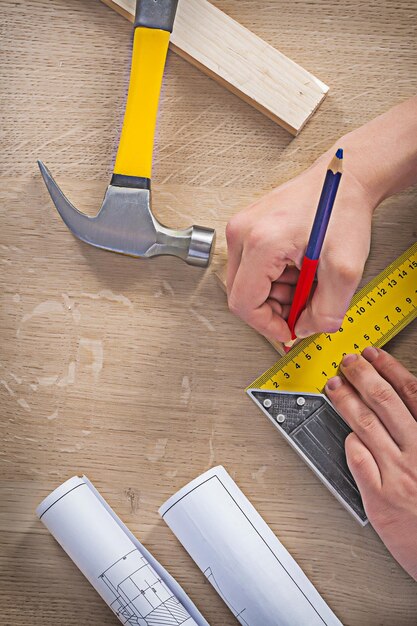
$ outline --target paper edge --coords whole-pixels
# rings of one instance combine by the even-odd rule
[[[229,476],[226,470],[223,465],[218,465],[207,470],[198,476],[187,483],[171,496],[159,507],[158,511],[159,515],[163,518],[169,508],[170,508],[182,497],[188,493],[194,488],[203,482],[205,478],[208,478],[214,475],[221,474]]]
[[[46,513],[48,509],[52,507],[58,500],[62,498],[66,495],[71,491],[81,485],[85,484],[85,477],[81,477],[76,475],[67,480],[56,488],[40,502],[35,511],[36,514],[39,519]]]

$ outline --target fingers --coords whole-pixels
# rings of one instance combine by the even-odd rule
[[[347,463],[350,470],[361,493],[363,500],[367,501],[367,496],[372,495],[372,492],[376,492],[381,489],[382,485],[381,475],[377,464],[369,449],[363,443],[356,434],[352,432],[348,436],[345,441],[345,447]]]
[[[296,267],[286,267],[280,276],[278,281],[273,282],[267,299],[266,304],[271,307],[272,312],[286,320],[288,317],[296,283],[299,272]],[[230,296],[237,271],[239,267],[241,259],[240,254],[229,256],[227,268],[227,278],[228,296]],[[280,339],[274,335],[273,339]]]
[[[294,267],[287,267],[276,282],[272,283],[272,285],[267,302],[271,306],[272,310],[285,320],[289,319],[288,318],[295,290],[294,285],[296,282],[296,277],[299,271]]]
[[[359,396],[357,392],[350,383],[339,376],[329,379],[325,388],[326,393],[335,408],[371,453],[378,465],[382,474],[392,466],[392,463],[396,461],[401,453],[398,447],[383,424],[376,415],[365,403]]]
[[[297,283],[300,271],[295,265],[288,265],[282,273],[279,279],[279,283],[284,283],[295,287],[296,283]]]
[[[417,420],[417,378],[410,372],[398,361],[388,353],[380,349],[372,347],[367,347],[362,354],[364,357],[387,382],[390,383],[408,409],[411,413],[415,420]]]
[[[280,314],[275,311],[268,300],[271,289],[271,283],[278,279],[285,268],[285,263],[278,261],[267,264],[260,249],[252,248],[248,251],[244,250],[229,296],[229,308],[237,315],[262,334],[269,338],[282,341],[288,341],[291,336],[288,326]]]
[[[281,314],[275,311],[275,306],[272,306],[270,301],[266,300],[262,305],[246,314],[237,313],[237,315],[245,321],[251,326],[267,338],[271,340],[285,342],[289,341],[291,336],[288,326]],[[288,317],[288,311],[285,316]]]
[[[283,308],[281,304],[281,303],[274,299],[268,297],[267,302],[268,304],[275,313],[282,317]]]
[[[297,337],[302,338],[309,336],[317,332],[336,332],[340,327],[353,295],[361,278],[363,267],[346,261],[340,262],[324,257],[319,262],[317,274],[318,284],[313,296],[300,317],[295,327],[295,333]]]
[[[413,437],[410,436],[410,429],[415,429],[416,425],[415,421],[397,393],[388,381],[384,379],[366,359],[356,354],[351,354],[344,357],[340,367],[343,374],[359,393],[367,406],[375,413],[397,445],[403,450]]]
[[[290,332],[285,321],[289,315],[290,303],[292,301],[296,271],[294,267],[286,271],[285,262],[276,266],[272,275],[258,262],[250,260],[253,254],[242,255],[236,246],[229,249],[229,255],[227,269],[227,290],[230,310],[267,337],[275,340],[286,341],[290,338]],[[283,273],[283,284],[274,282]]]
[[[280,316],[285,320],[287,320],[290,310],[290,305],[281,305],[281,303],[276,300],[272,298],[268,298],[267,300],[267,304],[271,306],[272,310]]]
[[[280,277],[278,282],[273,283],[270,292],[269,297],[274,299],[283,304],[290,305],[292,301],[294,293],[294,287],[288,284],[283,284]]]

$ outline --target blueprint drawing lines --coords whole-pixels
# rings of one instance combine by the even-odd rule
[[[135,549],[125,555],[106,569],[99,578],[114,595],[114,600],[109,604],[122,623],[131,626],[172,626],[188,625],[193,623],[192,618],[142,555]]]

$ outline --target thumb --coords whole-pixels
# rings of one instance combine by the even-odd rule
[[[325,332],[332,333],[337,331],[340,327],[353,295],[361,279],[363,267],[352,263],[334,261],[329,263],[324,257],[319,263],[317,274],[317,285],[312,298],[298,320],[295,327],[296,337],[303,338],[319,332]]]

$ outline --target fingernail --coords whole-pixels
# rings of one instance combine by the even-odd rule
[[[357,354],[348,354],[343,358],[342,363],[343,366],[347,366],[351,364],[356,360],[357,360],[358,356]]]
[[[335,390],[340,387],[343,383],[341,377],[337,376],[331,378],[327,381],[326,388],[332,391]]]
[[[369,346],[363,350],[362,355],[367,361],[372,363],[378,356],[379,352],[378,351],[375,347]]]

